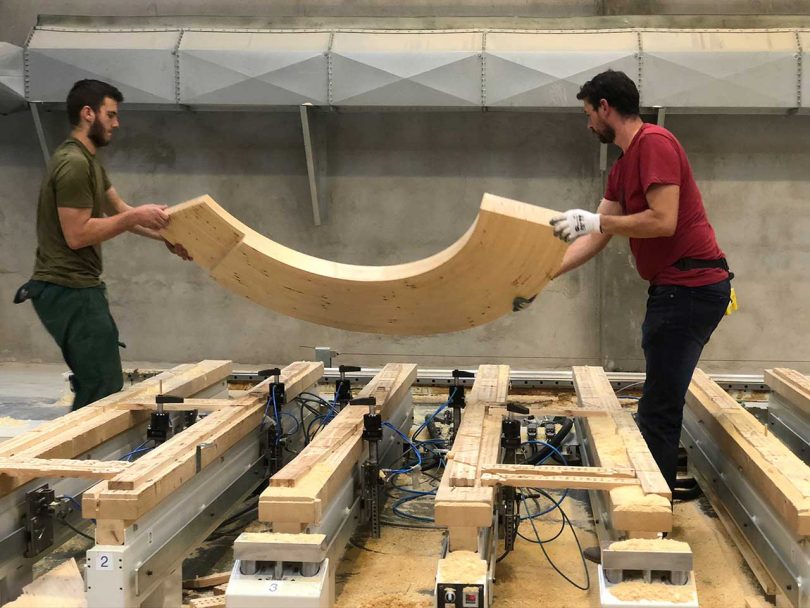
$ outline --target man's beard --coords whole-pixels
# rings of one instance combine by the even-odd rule
[[[608,125],[605,125],[602,127],[603,131],[594,131],[598,138],[601,143],[605,144],[609,144],[615,142],[615,130]]]
[[[96,119],[91,126],[88,132],[88,137],[96,147],[103,147],[109,144],[109,140],[105,136],[105,130],[100,121]]]

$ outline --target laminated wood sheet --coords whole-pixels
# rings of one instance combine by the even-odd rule
[[[267,308],[305,321],[348,330],[397,335],[425,335],[463,330],[488,323],[512,311],[515,297],[531,298],[538,294],[558,270],[567,245],[554,236],[549,221],[558,212],[485,193],[476,221],[458,241],[433,256],[409,263],[387,266],[349,265],[316,258],[285,247],[242,224],[207,195],[170,208],[171,223],[161,233],[168,242],[182,244],[219,284]]]

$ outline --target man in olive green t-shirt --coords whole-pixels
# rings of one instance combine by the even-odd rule
[[[166,226],[169,220],[165,205],[150,204],[131,208],[118,195],[96,155],[97,149],[109,144],[114,130],[119,127],[118,104],[124,100],[122,94],[113,86],[97,80],[83,80],[74,84],[67,98],[68,117],[73,128],[71,134],[52,155],[40,191],[37,215],[37,231],[38,245],[33,276],[17,293],[16,303],[30,298],[39,317],[62,351],[63,357],[73,373],[74,410],[120,390],[123,383],[117,327],[110,313],[103,282],[100,277],[102,270],[101,243],[127,231],[165,242],[157,231]],[[170,250],[184,259],[191,259],[183,246],[166,244]]]

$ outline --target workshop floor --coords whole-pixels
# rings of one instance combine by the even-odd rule
[[[415,524],[406,520],[398,521],[387,512],[381,539],[374,539],[360,534],[353,539],[338,569],[336,608],[431,608],[434,577],[444,532],[436,529],[404,526]],[[671,538],[688,542],[693,549],[700,606],[706,608],[743,608],[746,597],[762,595],[753,575],[728,537],[707,501],[702,498],[695,501],[675,504],[675,528]],[[572,608],[599,607],[595,565],[587,564],[591,583],[589,591],[578,590],[556,573],[538,545],[519,539],[515,550],[497,565],[495,595],[497,608]],[[20,421],[52,419],[69,411],[70,398],[65,395],[64,366],[39,364],[31,365],[0,363],[0,427],[8,433],[26,428]],[[567,528],[558,538],[545,546],[548,555],[562,572],[581,586],[585,581],[582,562],[571,530]],[[229,569],[232,559],[228,539],[222,540],[199,549],[186,565],[198,575]],[[562,504],[576,531],[583,548],[596,543],[585,493],[572,492]],[[45,571],[66,557],[75,556],[79,562],[92,543],[79,539],[67,543],[37,567],[37,572]],[[561,524],[559,511],[538,519],[537,530],[543,539],[555,535]],[[520,529],[524,536],[533,537],[534,533],[529,523],[524,521]],[[249,529],[256,529],[262,525],[252,522]]]

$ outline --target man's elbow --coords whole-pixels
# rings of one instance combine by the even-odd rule
[[[87,246],[79,236],[75,235],[71,235],[65,234],[65,239],[66,243],[71,250],[77,250]]]
[[[671,237],[675,235],[677,228],[677,220],[674,221],[664,220],[658,223],[658,228],[656,236],[663,237]]]
[[[675,235],[676,231],[677,225],[668,225],[663,228],[661,236],[666,237],[671,237]]]

